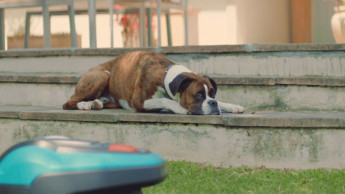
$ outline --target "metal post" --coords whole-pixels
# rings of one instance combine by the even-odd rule
[[[139,35],[140,47],[144,47],[145,45],[146,40],[145,37],[145,10],[144,3],[142,3],[139,9]]]
[[[76,30],[75,19],[75,14],[74,5],[72,1],[68,6],[69,19],[70,25],[70,29],[71,43],[71,47],[73,48],[77,48],[78,46]]]
[[[89,0],[88,3],[88,8],[89,20],[89,24],[90,42],[90,48],[95,48],[97,47],[96,34],[96,0]]]
[[[158,26],[158,44],[157,51],[160,52],[161,46],[161,0],[157,0],[157,10]]]
[[[115,47],[114,46],[114,37],[113,35],[114,31],[113,27],[114,28],[113,20],[114,10],[114,0],[110,0],[109,14],[110,16],[110,32],[111,44],[111,48]]]
[[[31,14],[27,12],[26,14],[25,25],[25,37],[24,44],[24,48],[28,48],[29,41],[30,31],[30,24]]]
[[[151,8],[148,8],[147,10],[147,14],[148,28],[147,26],[148,30],[148,46],[151,47],[152,45],[152,17]]]
[[[0,8],[0,50],[4,50],[5,48],[5,44],[4,39],[5,41],[4,35],[5,37],[4,21],[4,9],[2,8]]]
[[[42,9],[43,9],[42,13],[43,11],[43,16],[44,32],[44,48],[51,48],[50,29],[50,19],[49,8],[47,2],[43,2]]]
[[[168,11],[167,9],[166,16],[167,31],[168,45],[168,46],[172,46],[172,43],[171,30],[170,14],[170,13],[169,9]]]
[[[185,5],[185,12],[184,10],[185,14],[185,45],[187,46],[189,44],[188,31],[188,0],[184,0],[185,2],[184,1]]]

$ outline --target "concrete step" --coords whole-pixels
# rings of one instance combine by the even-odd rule
[[[193,71],[199,73],[221,75],[254,76],[323,76],[340,77],[345,76],[345,46],[338,44],[304,44],[270,45],[255,45],[213,46],[197,46],[162,48],[161,52],[169,58],[188,67]],[[54,50],[36,50],[14,51],[4,51],[0,52],[0,72],[54,72],[74,73],[81,74],[91,67],[107,61],[125,52],[136,50],[137,49],[56,49]],[[155,49],[149,48],[139,50],[155,51]]]
[[[226,102],[243,105],[248,112],[268,110],[283,111],[345,111],[345,77],[286,77],[264,76],[219,76],[211,75],[218,84],[218,89],[217,99]],[[15,73],[0,73],[0,104],[5,105],[15,105],[38,106],[59,107],[66,102],[73,92],[76,84],[80,77],[78,74],[46,73]]]
[[[253,114],[224,114],[217,116],[200,116],[146,113],[138,113],[122,110],[80,111],[66,111],[59,108],[20,106],[0,106],[0,152],[18,142],[46,135],[61,135],[104,142],[113,142],[130,144],[156,152],[168,160],[183,160],[228,167],[230,165],[236,167],[244,165],[251,167],[265,166],[269,168],[292,168],[299,169],[322,168],[345,168],[345,113],[305,113],[283,112],[257,112]]]
[[[62,135],[105,142],[127,143],[154,151],[169,160],[184,160],[221,166],[239,166],[306,169],[313,168],[345,168],[345,77],[345,45],[330,45],[303,44],[299,45],[246,45],[224,46],[199,46],[162,48],[161,52],[169,58],[188,67],[195,72],[211,75],[219,85],[218,100],[241,105],[247,108],[246,113],[241,115],[225,114],[217,116],[198,116],[142,113],[120,110],[82,111],[63,111],[60,106],[70,97],[81,74],[91,67],[107,61],[122,53],[137,49],[67,49],[8,51],[0,51],[0,152],[18,142],[46,135]],[[153,48],[141,49],[155,51]]]

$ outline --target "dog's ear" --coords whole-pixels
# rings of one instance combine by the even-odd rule
[[[208,76],[204,75],[203,77],[207,78],[207,80],[208,78],[215,91],[215,95],[217,92],[217,85],[215,81],[211,78]]]
[[[169,84],[169,88],[171,92],[174,96],[176,95],[178,91],[183,91],[192,83],[193,79],[189,77],[188,76],[183,74],[179,74],[179,75],[175,77],[171,83]]]

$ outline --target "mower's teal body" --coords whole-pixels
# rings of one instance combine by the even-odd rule
[[[65,193],[86,192],[124,189],[140,189],[141,187],[154,184],[163,180],[166,176],[165,164],[163,159],[154,153],[144,150],[139,150],[131,146],[117,144],[101,143],[92,141],[77,140],[59,136],[57,137],[47,137],[21,143],[14,146],[4,153],[0,159],[0,193],[13,193],[17,192],[38,193]]]

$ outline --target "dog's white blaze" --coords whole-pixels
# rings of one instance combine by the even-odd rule
[[[202,105],[202,108],[201,108],[205,115],[206,114],[210,114],[212,111],[211,106],[210,108],[209,101],[211,100],[215,100],[211,98],[208,93],[208,87],[205,83],[204,85],[206,96],[206,98]]]
[[[127,101],[125,100],[119,100],[119,103],[122,108],[126,110],[133,110],[129,105]]]

